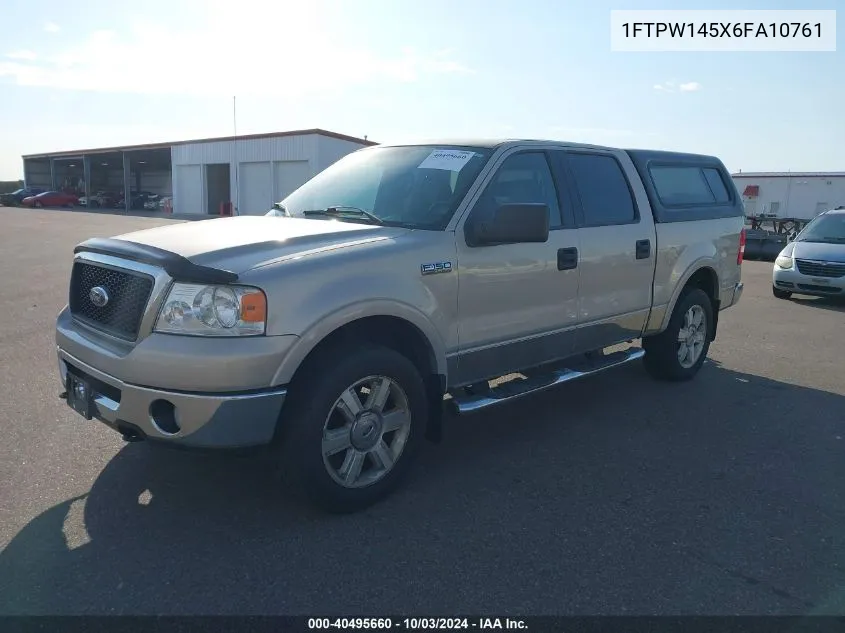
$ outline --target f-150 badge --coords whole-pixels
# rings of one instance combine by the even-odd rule
[[[438,262],[422,264],[421,267],[421,271],[422,275],[427,275],[443,273],[448,273],[452,271],[452,263],[448,261]]]

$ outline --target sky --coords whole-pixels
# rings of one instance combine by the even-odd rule
[[[615,9],[845,9],[842,0],[711,0],[699,6],[688,1],[574,0],[299,0],[146,0],[142,3],[89,0],[81,4],[54,0],[3,0],[4,32],[0,48],[0,181],[22,178],[22,154],[233,135],[265,132],[320,128],[381,142],[438,137],[547,138],[614,146],[675,150],[718,155],[731,171],[845,171],[845,49],[840,35],[837,53],[638,53],[610,51],[610,10]],[[838,13],[838,30],[842,32],[844,10]]]

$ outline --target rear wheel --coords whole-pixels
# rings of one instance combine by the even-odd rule
[[[710,346],[713,317],[713,307],[709,296],[700,288],[689,288],[683,292],[676,305],[666,330],[658,335],[642,339],[645,352],[644,363],[647,370],[652,376],[660,380],[679,381],[690,380],[697,374],[704,362]]]
[[[334,350],[311,363],[305,375],[298,379],[281,419],[281,468],[286,480],[313,505],[330,512],[343,513],[360,510],[382,499],[394,490],[408,473],[422,441],[428,406],[423,380],[414,364],[398,352],[381,346],[368,345]]]
[[[773,286],[772,289],[773,296],[779,299],[788,299],[792,297],[792,292],[779,289]]]

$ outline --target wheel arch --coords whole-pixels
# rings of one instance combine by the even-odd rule
[[[311,327],[297,342],[286,355],[274,378],[274,384],[288,384],[294,390],[298,380],[308,372],[310,367],[332,348],[346,344],[369,342],[386,346],[406,356],[418,369],[424,381],[431,405],[426,435],[431,441],[439,441],[441,436],[440,413],[447,383],[447,369],[445,349],[436,329],[423,315],[418,313],[411,307],[390,302],[379,305],[350,306],[323,319]]]
[[[668,309],[665,313],[659,330],[664,332],[668,325],[677,304],[684,291],[689,288],[699,288],[707,294],[711,301],[713,316],[713,322],[710,334],[711,341],[715,339],[718,322],[718,316],[720,308],[720,290],[718,274],[710,261],[702,259],[698,261],[687,270],[673,293]]]

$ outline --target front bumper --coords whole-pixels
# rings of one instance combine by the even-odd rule
[[[66,387],[68,372],[87,381],[92,393],[91,415],[95,418],[128,437],[156,440],[196,448],[236,448],[264,445],[272,440],[286,394],[286,389],[280,388],[242,393],[217,393],[175,392],[129,384],[90,366],[58,347],[59,368],[62,384]]]
[[[805,275],[798,271],[794,264],[792,269],[783,269],[774,264],[773,269],[772,282],[774,287],[778,289],[799,294],[823,297],[830,297],[845,296],[845,277],[822,278]]]

